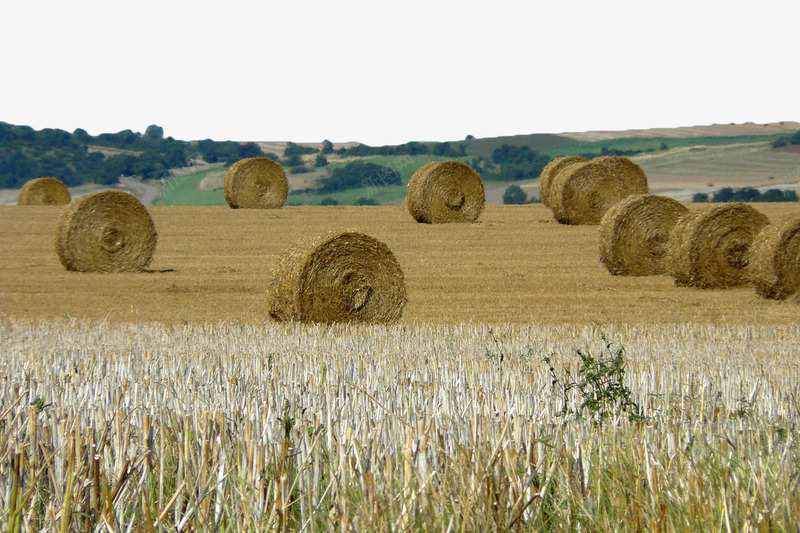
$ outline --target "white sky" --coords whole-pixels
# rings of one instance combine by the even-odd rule
[[[683,126],[736,122],[765,122],[800,119],[796,85],[800,79],[797,56],[800,3],[793,1],[724,2],[684,1],[457,1],[298,1],[266,2],[222,0],[214,1],[59,1],[6,1],[0,7],[0,121],[72,131],[80,126],[93,135],[127,129],[143,132],[150,123],[164,127],[165,135],[184,140],[198,139],[313,142],[358,140],[374,146],[418,140],[459,140],[470,134],[480,137],[533,133]]]

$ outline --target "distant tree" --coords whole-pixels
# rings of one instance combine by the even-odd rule
[[[354,161],[344,166],[333,169],[331,176],[319,180],[318,187],[319,192],[328,193],[343,190],[364,187],[379,187],[389,185],[403,185],[398,173],[391,168],[364,161]]]
[[[361,206],[370,206],[379,205],[379,204],[374,198],[370,197],[360,197],[355,203],[354,205]]]
[[[525,192],[517,185],[510,185],[505,191],[503,195],[503,203],[509,205],[518,205],[523,204],[527,201],[527,196]]]
[[[332,142],[326,139],[327,140],[323,140],[321,153],[324,154],[330,154],[334,152],[334,147]]]
[[[405,144],[398,145],[394,151],[394,153],[398,154],[417,155],[423,155],[428,154],[430,150],[428,145],[420,142],[413,141]],[[391,155],[391,153],[387,153],[386,155]]]
[[[217,162],[219,158],[219,154],[218,147],[216,142],[210,139],[206,139],[197,142],[197,149],[204,161],[208,163],[213,163]]]
[[[729,202],[733,201],[734,194],[733,189],[729,187],[726,187],[719,190],[713,194],[712,199],[713,202]]]
[[[153,124],[147,127],[144,135],[149,138],[154,139],[159,139],[157,140],[163,139],[164,133],[163,128],[157,125]]]
[[[778,139],[774,140],[770,145],[774,148],[780,148],[785,146],[789,143],[789,139],[786,137],[779,137]]]
[[[303,161],[300,155],[295,153],[288,156],[284,158],[283,163],[285,166],[292,167],[303,165]]]
[[[473,140],[476,138],[473,135],[469,134],[467,136],[466,134],[465,140]]]
[[[659,148],[659,150],[668,150],[669,148],[665,142],[662,142]]]
[[[319,150],[309,147],[299,145],[292,142],[288,142],[284,152],[284,157],[287,158],[291,157],[295,155],[299,156],[318,152]]]
[[[320,205],[322,206],[326,206],[339,205],[339,202],[335,199],[331,197],[325,197],[320,201]]]
[[[328,165],[328,161],[326,157],[322,154],[324,153],[319,153],[316,157],[315,159],[314,166],[318,168],[319,167],[323,167],[327,165]]]
[[[692,202],[697,203],[706,203],[710,200],[708,194],[704,193],[695,193],[692,197]]]
[[[433,146],[432,154],[439,156],[452,157],[457,157],[463,155],[457,151],[448,143],[436,143]],[[462,147],[465,145],[461,145]]]
[[[91,140],[91,138],[86,130],[78,128],[72,133],[73,137],[78,143],[85,144],[89,143]]]
[[[500,167],[497,177],[504,180],[513,180],[536,179],[541,173],[544,168],[552,159],[548,156],[537,152],[525,145],[518,146],[504,144],[493,151],[491,161]]]
[[[240,159],[259,157],[263,156],[265,154],[261,149],[256,143],[252,142],[246,142],[248,143],[241,144],[239,148],[239,155]]]
[[[301,165],[292,166],[289,171],[293,174],[302,174],[310,172],[310,169],[303,164],[299,164]]]
[[[792,190],[785,190],[769,189],[763,193],[760,201],[765,202],[798,202],[798,195],[796,191]]]
[[[760,201],[761,197],[761,193],[757,190],[752,187],[744,187],[738,189],[733,192],[733,196],[732,201],[741,202],[755,202]]]

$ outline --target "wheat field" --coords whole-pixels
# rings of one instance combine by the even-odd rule
[[[154,263],[144,273],[86,274],[65,272],[55,256],[52,234],[59,209],[36,207],[0,208],[0,347],[0,529],[10,531],[795,531],[800,515],[800,360],[796,305],[763,300],[750,288],[707,291],[676,287],[668,277],[624,278],[611,276],[599,262],[597,227],[560,227],[542,206],[488,207],[476,225],[418,226],[399,208],[287,208],[277,211],[233,211],[226,208],[151,208],[159,237]],[[307,233],[338,228],[363,231],[388,244],[405,272],[409,300],[400,323],[390,326],[328,326],[272,323],[265,300],[272,265],[286,247]],[[772,218],[795,208],[786,204],[757,206]],[[604,362],[603,374],[587,375],[587,361]]]

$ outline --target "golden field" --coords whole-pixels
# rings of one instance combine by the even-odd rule
[[[159,236],[155,256],[148,272],[113,274],[76,273],[66,271],[59,262],[53,245],[59,207],[0,207],[0,315],[8,317],[33,318],[88,318],[118,322],[200,323],[226,321],[257,323],[269,320],[266,293],[272,278],[272,269],[281,253],[298,239],[333,229],[349,229],[364,232],[386,243],[398,259],[406,278],[409,299],[400,324],[516,323],[637,324],[688,322],[747,324],[796,324],[798,307],[762,299],[750,287],[707,291],[675,287],[670,277],[614,277],[599,263],[598,226],[565,226],[555,223],[549,210],[541,205],[487,207],[476,224],[418,225],[402,207],[288,207],[278,210],[234,210],[224,207],[149,207]],[[797,204],[756,204],[769,218],[798,210]]]
[[[68,273],[57,260],[53,240],[60,207],[0,207],[0,528],[8,532],[129,532],[642,531],[796,531],[800,510],[800,340],[796,304],[763,300],[751,287],[711,291],[676,287],[669,277],[612,277],[599,262],[597,226],[560,226],[543,206],[488,206],[477,224],[420,225],[399,207],[298,207],[263,212],[212,207],[149,207],[160,238],[148,272],[111,274]],[[391,247],[407,277],[408,303],[398,325],[311,325],[271,322],[266,294],[278,256],[299,238],[336,228],[364,231]],[[797,210],[797,204],[757,205],[769,218]]]

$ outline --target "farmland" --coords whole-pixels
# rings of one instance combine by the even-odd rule
[[[64,271],[53,249],[54,228],[60,209],[56,207],[0,207],[0,224],[2,314],[34,319],[66,317],[116,321],[156,321],[166,323],[233,321],[262,322],[269,313],[265,293],[271,281],[271,270],[281,253],[298,239],[330,229],[348,229],[364,232],[386,243],[394,253],[405,273],[409,299],[401,324],[520,323],[560,324],[566,322],[590,324],[697,322],[751,324],[796,324],[796,307],[760,299],[750,287],[720,291],[698,291],[676,287],[667,276],[632,278],[611,276],[599,262],[597,226],[563,226],[555,223],[549,210],[540,205],[523,206],[488,206],[476,224],[463,225],[418,225],[401,206],[362,207],[348,206],[318,207],[302,206],[271,210],[232,210],[226,207],[150,207],[159,237],[153,262],[146,273],[121,275],[77,274]],[[796,211],[796,204],[758,204],[768,217]]]
[[[544,206],[488,206],[476,224],[419,225],[400,207],[288,207],[272,211],[232,210],[225,207],[149,207],[160,238],[152,265],[143,273],[99,274],[66,272],[55,257],[53,238],[59,207],[0,207],[0,342],[4,351],[0,364],[0,523],[4,530],[97,531],[490,531],[793,530],[800,516],[799,377],[797,303],[765,301],[750,287],[707,291],[676,287],[669,277],[612,277],[599,262],[597,226],[560,226]],[[388,326],[328,326],[273,323],[268,317],[267,291],[276,259],[296,239],[333,228],[360,230],[388,244],[404,271],[409,300],[399,324]],[[605,364],[607,379],[620,378],[623,392],[588,405],[575,383],[587,363],[577,351]],[[757,204],[769,218],[796,211],[796,204]]]

